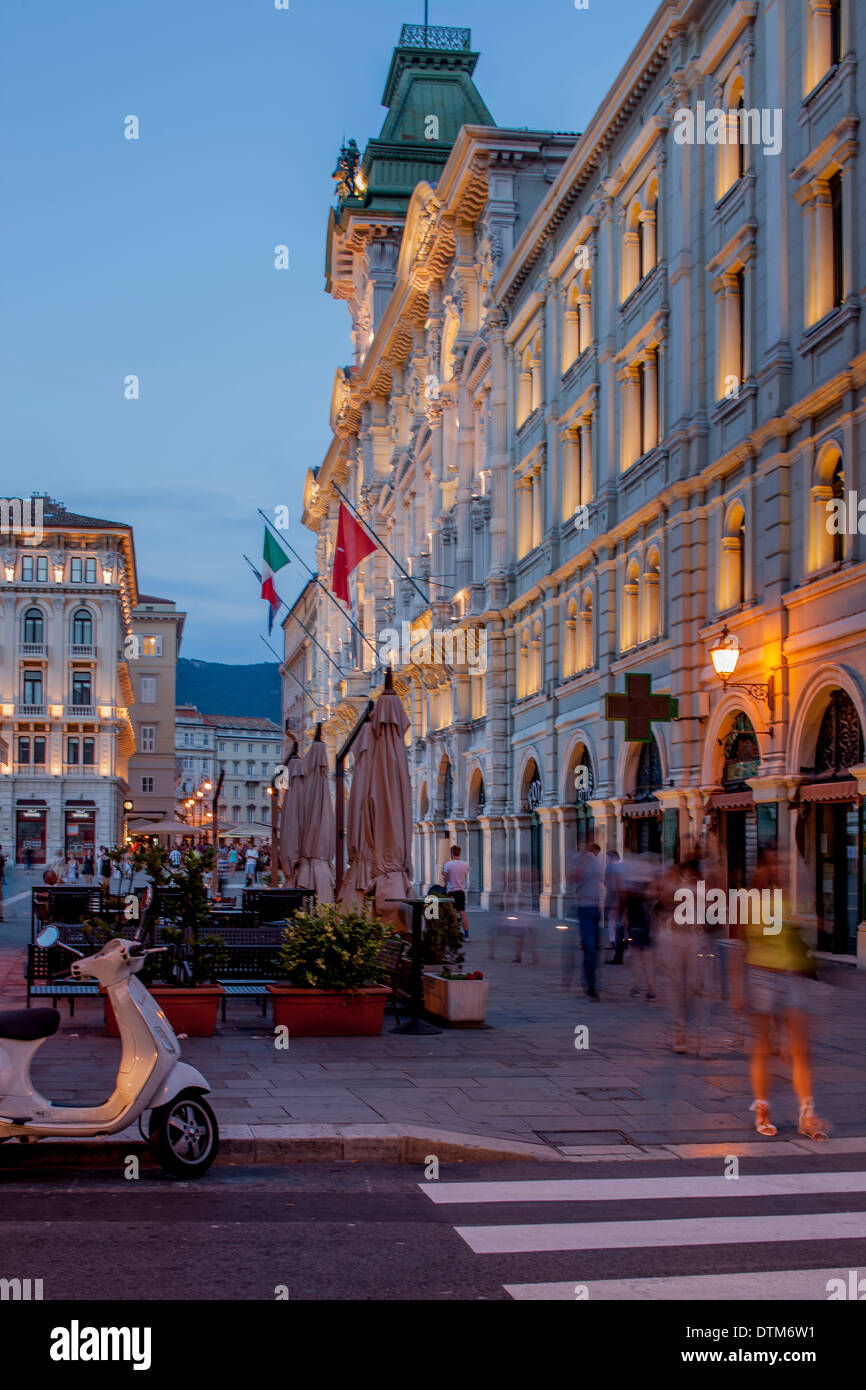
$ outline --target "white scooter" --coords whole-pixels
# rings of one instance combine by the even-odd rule
[[[0,1142],[13,1137],[29,1143],[48,1136],[91,1137],[118,1133],[150,1111],[149,1147],[164,1169],[176,1177],[194,1178],[203,1174],[215,1159],[219,1144],[217,1120],[202,1094],[211,1090],[202,1073],[180,1061],[180,1044],[162,1009],[136,976],[151,951],[136,941],[113,939],[90,957],[79,959],[70,967],[73,979],[92,978],[105,988],[115,1012],[122,1042],[122,1052],[115,1089],[106,1103],[94,1107],[54,1104],[35,1091],[29,1074],[32,1058],[44,1040],[57,1032],[61,1015],[50,1007],[0,1011]],[[45,948],[59,944],[79,958],[84,954],[60,941],[57,927],[47,927],[37,938],[38,946]]]

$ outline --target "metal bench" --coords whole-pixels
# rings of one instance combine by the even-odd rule
[[[31,998],[50,998],[54,1007],[58,998],[68,1000],[70,1016],[74,1016],[74,1004],[76,999],[83,996],[99,996],[98,984],[86,984],[74,983],[66,979],[51,979],[69,969],[69,955],[55,946],[45,948],[29,943],[25,965],[25,976],[27,991],[27,1007],[30,1007]]]
[[[221,1018],[225,1023],[227,1002],[229,997],[237,998],[242,997],[255,998],[260,1002],[263,1018],[267,1013],[267,1003],[269,998],[268,985],[276,983],[276,979],[264,980],[245,980],[241,982],[223,978],[217,978],[217,982],[224,990],[221,1006]]]

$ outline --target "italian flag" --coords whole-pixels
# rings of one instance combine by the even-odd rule
[[[290,562],[288,556],[268,529],[266,528],[264,538],[261,597],[270,603],[269,621],[269,632],[272,628],[274,619],[282,602],[275,589],[274,576],[278,571]]]

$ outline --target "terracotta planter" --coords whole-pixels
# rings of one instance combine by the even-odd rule
[[[195,1037],[210,1037],[214,1035],[220,1003],[225,991],[220,985],[204,985],[186,988],[151,986],[149,991],[166,1015],[175,1033]],[[119,1037],[119,1031],[109,995],[103,994],[106,1032],[113,1037]]]
[[[424,972],[423,980],[424,992],[424,1007],[427,1012],[458,1027],[482,1026],[487,1010],[489,982],[485,980],[450,980],[431,972]]]
[[[352,993],[293,987],[285,985],[269,985],[268,990],[272,1000],[275,1026],[286,1026],[293,1037],[361,1036],[377,1036],[383,1028],[385,1004],[390,992],[385,986],[370,986]]]

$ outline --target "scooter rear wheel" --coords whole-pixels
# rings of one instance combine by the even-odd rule
[[[190,1179],[203,1175],[213,1163],[219,1148],[218,1124],[212,1109],[200,1093],[185,1090],[166,1105],[152,1111],[149,1128],[149,1145],[151,1152],[163,1168],[173,1176]]]

